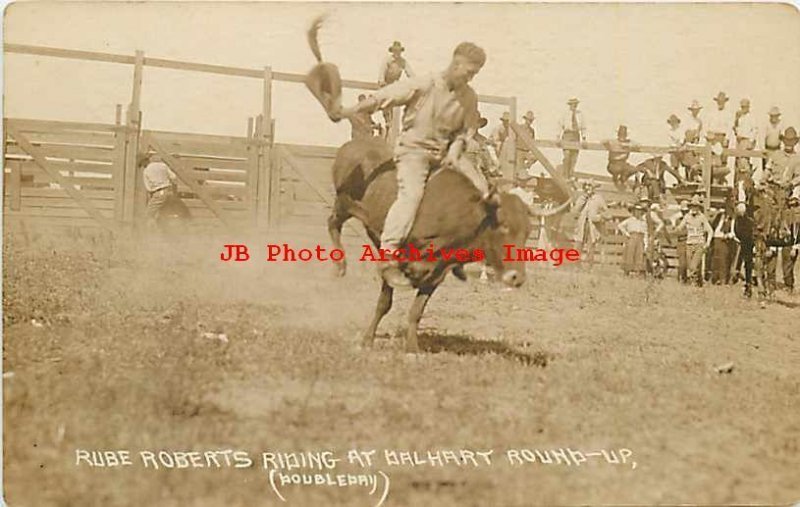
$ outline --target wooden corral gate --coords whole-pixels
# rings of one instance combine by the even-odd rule
[[[235,137],[153,131],[132,131],[127,125],[12,119],[5,119],[4,214],[7,219],[52,225],[101,226],[108,229],[117,229],[122,225],[139,223],[145,214],[146,198],[139,161],[144,153],[159,153],[178,178],[178,192],[194,218],[190,223],[201,225],[220,224],[231,227],[270,224],[270,195],[277,195],[277,184],[270,185],[269,159],[271,155],[269,141],[257,136]]]

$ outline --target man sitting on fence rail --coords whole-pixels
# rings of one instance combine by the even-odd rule
[[[160,219],[168,213],[172,213],[184,219],[190,216],[188,209],[177,195],[177,178],[157,153],[142,156],[141,163],[144,167],[143,174],[143,183],[148,195],[147,208],[147,228],[153,230],[158,224]]]

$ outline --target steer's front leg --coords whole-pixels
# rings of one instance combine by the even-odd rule
[[[366,348],[371,348],[373,344],[377,328],[380,322],[385,315],[391,309],[394,289],[388,284],[384,280],[373,317],[362,339],[362,345]]]
[[[410,310],[408,318],[408,326],[407,335],[405,343],[405,351],[408,353],[419,353],[418,336],[418,326],[426,305],[430,297],[433,293],[438,285],[423,286],[419,289]]]

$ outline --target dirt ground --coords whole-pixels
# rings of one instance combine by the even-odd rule
[[[268,264],[257,249],[247,263],[222,263],[218,257],[229,237],[168,244],[105,240],[95,235],[7,234],[4,247],[4,447],[5,498],[10,506],[231,506],[282,505],[261,462],[261,452],[332,451],[342,458],[351,449],[385,451],[492,450],[491,465],[391,465],[379,461],[368,473],[384,472],[391,480],[385,505],[408,506],[630,504],[785,504],[800,501],[800,298],[786,296],[764,308],[740,297],[739,287],[684,288],[672,280],[654,283],[602,270],[587,272],[570,268],[529,268],[526,286],[509,292],[496,284],[448,279],[433,297],[422,322],[421,356],[403,355],[400,342],[411,293],[399,293],[372,352],[355,347],[375,304],[379,284],[370,266],[352,261],[348,277],[336,280],[328,263]],[[138,458],[140,450],[201,451],[227,449],[245,451],[254,461],[251,467],[146,468]],[[367,488],[283,485],[287,505],[376,505],[379,497]],[[580,463],[509,462],[507,451],[525,449],[528,457],[567,448],[588,454],[604,450],[627,460],[613,465],[604,455]],[[80,450],[130,450],[133,466],[92,467],[75,459]],[[359,468],[342,463],[333,473],[359,473]]]

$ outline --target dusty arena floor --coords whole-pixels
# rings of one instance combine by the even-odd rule
[[[224,239],[158,248],[120,242],[111,244],[92,236],[68,238],[32,233],[4,237],[4,463],[6,499],[11,506],[244,506],[280,504],[261,461],[261,452],[332,451],[342,457],[350,448],[378,451],[492,450],[491,465],[388,465],[383,461],[367,472],[383,471],[391,480],[386,506],[792,503],[800,500],[800,376],[800,299],[786,296],[764,309],[740,297],[740,288],[710,287],[700,289],[624,278],[616,272],[587,272],[567,268],[529,269],[525,287],[507,292],[501,286],[449,279],[434,296],[423,319],[420,357],[402,354],[400,338],[411,294],[400,294],[384,322],[374,352],[358,351],[356,344],[375,303],[379,283],[370,267],[353,263],[346,279],[334,279],[329,264],[270,265],[257,259],[235,265],[218,261]],[[254,462],[252,467],[146,468],[137,460],[138,452],[228,450],[245,450]],[[367,488],[284,485],[281,490],[289,505],[377,505],[378,497]],[[567,448],[587,454],[614,451],[622,464],[595,455],[582,464],[509,462],[508,451],[526,449],[526,456]],[[130,450],[134,464],[120,467],[76,466],[76,450]],[[335,473],[359,471],[342,463]]]

